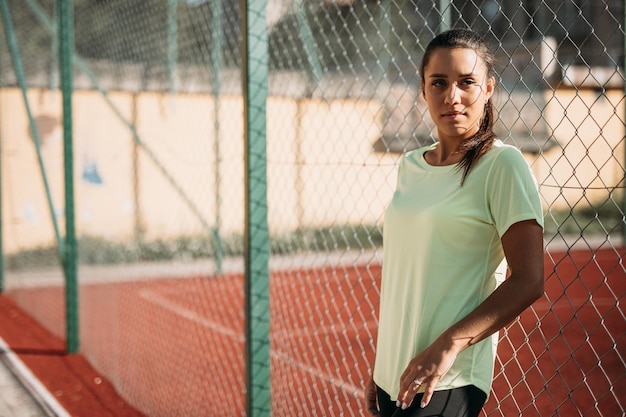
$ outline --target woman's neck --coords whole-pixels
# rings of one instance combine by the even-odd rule
[[[430,165],[439,166],[453,165],[459,163],[463,157],[463,152],[460,147],[461,143],[454,141],[442,141],[440,140],[434,148],[426,152],[424,156],[426,160]]]

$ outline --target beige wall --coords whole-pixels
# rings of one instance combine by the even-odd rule
[[[138,151],[136,189],[134,183],[133,134],[107,105],[99,93],[78,90],[74,95],[74,123],[77,226],[80,234],[119,240],[131,238],[139,226],[147,238],[165,238],[182,235],[207,234],[205,227],[213,227],[219,210],[222,234],[243,233],[244,206],[242,101],[240,97],[222,97],[217,108],[212,96],[112,93],[108,96],[123,118],[136,124],[138,136],[163,168],[159,168],[145,151]],[[382,126],[381,102],[373,100],[301,100],[271,97],[267,106],[267,158],[269,221],[272,234],[286,233],[299,226],[312,227],[351,223],[378,224],[395,185],[397,156],[372,153],[372,143],[378,139]],[[616,186],[623,176],[624,156],[624,100],[620,91],[611,91],[600,97],[592,91],[563,90],[546,95],[545,116],[562,148],[555,148],[537,157],[528,156],[528,161],[540,182],[545,205],[557,209],[577,205],[583,195],[592,202],[607,199],[606,187]],[[53,242],[54,237],[34,148],[28,132],[28,123],[20,90],[3,88],[0,92],[0,137],[2,148],[3,237],[6,253]],[[60,225],[63,229],[62,140],[60,127],[43,137],[42,152]],[[33,115],[61,118],[60,95],[46,90],[31,90],[28,96]],[[82,179],[83,169],[94,162],[104,183],[94,184]],[[216,200],[216,112],[219,123],[219,204]]]
[[[554,148],[531,162],[541,188],[544,203],[554,209],[559,209],[573,207],[584,208],[589,206],[588,202],[595,203],[606,200],[609,196],[607,188],[616,187],[624,178],[625,155],[624,96],[622,90],[608,90],[604,96],[592,90],[578,91],[570,89],[546,93],[544,115],[556,139],[560,143],[562,148]],[[612,196],[619,202],[624,191],[618,190]]]
[[[7,252],[11,252],[20,247],[28,247],[44,241],[50,241],[54,236],[39,168],[37,164],[37,157],[27,129],[28,123],[20,90],[7,89],[0,92],[0,121],[2,200],[2,210],[3,242]],[[59,127],[42,139],[44,146],[42,150],[42,158],[47,167],[52,196],[55,202],[63,200],[62,191],[63,173],[56,150],[60,148],[61,133]],[[41,91],[30,91],[28,97],[30,104],[39,111],[36,114],[44,113],[59,119],[59,95],[54,96]],[[55,211],[60,212],[63,208],[55,203]],[[58,218],[61,222],[63,217],[59,214]]]

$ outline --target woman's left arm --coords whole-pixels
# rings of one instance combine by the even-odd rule
[[[409,407],[419,388],[413,381],[417,379],[426,387],[422,402],[422,408],[430,401],[437,383],[450,368],[460,351],[494,334],[513,320],[543,294],[544,285],[543,229],[534,219],[513,224],[505,233],[501,239],[510,272],[509,277],[484,301],[474,310],[464,318],[444,332],[437,340],[410,362],[401,378],[398,402],[404,407]]]

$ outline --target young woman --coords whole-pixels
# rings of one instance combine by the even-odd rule
[[[494,118],[492,100],[495,84],[492,55],[482,38],[470,30],[455,29],[436,36],[427,46],[420,68],[422,93],[437,129],[438,143],[407,153],[400,162],[397,189],[385,213],[383,269],[376,356],[372,377],[365,389],[368,412],[375,416],[459,416],[478,416],[489,393],[492,381],[498,331],[511,321],[543,294],[543,216],[536,183],[521,153],[496,139],[493,130]]]

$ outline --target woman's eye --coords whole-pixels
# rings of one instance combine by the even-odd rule
[[[445,87],[446,85],[445,81],[443,80],[435,80],[432,82],[432,86],[437,87]]]
[[[476,84],[476,81],[472,79],[464,79],[461,84],[465,86],[471,86]]]

